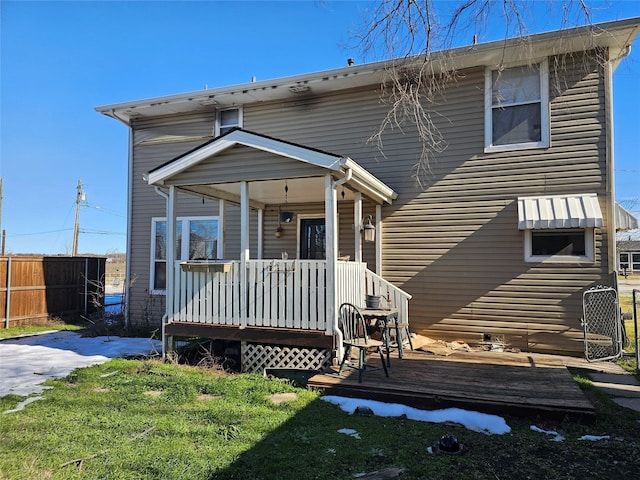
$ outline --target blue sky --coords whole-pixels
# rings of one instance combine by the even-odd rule
[[[109,251],[125,252],[128,128],[93,111],[96,106],[247,82],[254,76],[261,80],[342,67],[350,56],[362,61],[359,51],[347,49],[351,32],[361,26],[363,12],[374,4],[366,1],[229,2],[209,1],[188,2],[120,1],[95,2],[41,2],[0,0],[0,36],[0,176],[4,178],[1,227],[7,231],[6,248],[7,253],[71,253],[77,181],[82,178],[87,202],[80,210],[79,252],[103,254]],[[614,75],[616,196],[623,204],[640,216],[640,40]],[[640,16],[640,2],[632,0],[599,3],[594,11],[595,22]],[[536,24],[529,25],[532,32],[553,30],[557,15],[540,15]],[[495,37],[479,38],[483,42],[501,37],[498,30]]]

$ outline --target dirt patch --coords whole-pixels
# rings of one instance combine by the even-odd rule
[[[163,391],[155,390],[144,391],[144,395],[151,397],[156,398],[162,395],[163,393]]]
[[[108,393],[112,391],[110,388],[102,387],[96,387],[92,390],[95,392],[100,393]]]
[[[202,401],[204,402],[209,401],[213,401],[218,399],[221,398],[220,396],[216,395],[205,394],[201,394],[196,397],[198,401]]]
[[[285,393],[281,393],[273,394],[268,397],[272,402],[278,405],[282,403],[287,401],[291,401],[297,399],[297,394],[293,392],[289,392]]]

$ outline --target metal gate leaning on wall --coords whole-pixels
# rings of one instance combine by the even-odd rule
[[[584,330],[585,358],[589,361],[600,361],[618,358],[622,355],[623,347],[620,313],[620,308],[616,289],[603,286],[597,286],[586,291],[583,295],[583,317],[582,321]]]
[[[102,307],[93,299],[102,299],[104,295],[104,287],[105,257],[54,257],[32,256],[10,256],[0,258],[0,328],[24,325],[56,316],[62,317],[80,314],[88,315]]]

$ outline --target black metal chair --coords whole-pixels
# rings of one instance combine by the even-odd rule
[[[367,369],[366,358],[367,350],[375,348],[378,352],[380,357],[381,363],[387,377],[389,376],[382,348],[385,342],[369,338],[367,331],[367,326],[362,315],[357,307],[349,303],[343,303],[339,309],[339,327],[343,336],[343,345],[345,350],[338,374],[341,374],[346,365],[359,371],[359,382],[362,383],[362,374]],[[358,357],[357,366],[351,365],[351,353],[354,346],[358,351]],[[368,367],[372,369],[375,367]]]

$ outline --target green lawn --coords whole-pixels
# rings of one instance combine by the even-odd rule
[[[283,380],[248,374],[226,374],[222,372],[153,361],[116,359],[98,366],[77,370],[65,379],[48,382],[53,388],[43,393],[44,399],[31,403],[24,410],[0,416],[0,479],[168,479],[177,480],[318,479],[355,478],[355,474],[396,467],[405,469],[399,479],[557,479],[618,478],[640,471],[640,414],[618,407],[594,390],[585,374],[575,374],[599,412],[594,426],[569,421],[549,422],[539,419],[505,418],[513,431],[504,435],[483,435],[454,424],[433,424],[398,418],[350,415],[319,399],[318,392],[297,388]],[[427,449],[448,432],[457,436],[464,446],[462,455],[430,454]],[[567,438],[563,443],[551,442],[548,436],[529,429],[534,424],[541,428],[556,430]],[[9,396],[0,398],[0,411],[14,408],[24,398]],[[611,439],[595,442],[577,440],[582,434],[611,435]],[[280,393],[295,393],[295,399],[276,404],[269,395]],[[361,436],[359,440],[337,431],[343,428],[355,429]]]

